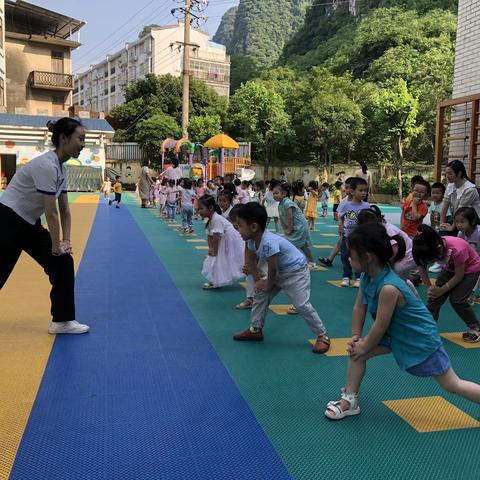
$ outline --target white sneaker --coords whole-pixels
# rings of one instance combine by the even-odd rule
[[[360,288],[360,279],[356,279],[354,282],[353,287],[356,288]]]
[[[74,321],[60,322],[51,322],[48,331],[49,334],[81,334],[89,332],[90,327],[86,325],[78,323],[75,319]]]
[[[350,287],[350,278],[346,277],[344,278],[343,278],[341,283],[341,287]]]
[[[429,272],[434,273],[438,273],[442,271],[442,265],[438,263],[434,263],[429,269]]]

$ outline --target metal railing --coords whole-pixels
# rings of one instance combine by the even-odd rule
[[[56,90],[68,91],[73,90],[73,75],[67,74],[49,72],[39,71],[33,71],[31,75],[31,84],[32,88],[38,88]]]

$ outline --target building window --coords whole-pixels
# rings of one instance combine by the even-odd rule
[[[114,68],[116,67],[112,67],[110,70],[110,74],[112,75],[115,74],[116,69]]]
[[[52,72],[54,73],[63,74],[64,72],[64,52],[60,51],[52,50],[51,52],[51,56]]]
[[[107,78],[108,76],[108,70],[105,70],[104,73],[104,77]]]
[[[108,93],[108,89],[105,89],[104,91],[104,95],[108,95],[109,91]]]
[[[112,85],[110,89],[110,93],[114,93],[115,91],[115,85]]]

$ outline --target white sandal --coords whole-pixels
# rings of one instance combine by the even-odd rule
[[[349,403],[350,407],[344,411],[340,405],[340,401],[332,401],[327,404],[327,408],[325,412],[325,416],[330,419],[335,420],[339,420],[344,418],[348,416],[354,416],[360,414],[360,409],[358,403],[358,395],[354,393],[347,394],[345,388],[341,388],[341,399]]]

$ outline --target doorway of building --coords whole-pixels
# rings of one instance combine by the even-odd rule
[[[11,180],[16,171],[16,155],[0,154],[0,188],[5,189],[8,184]]]

